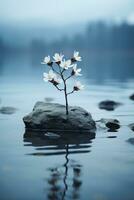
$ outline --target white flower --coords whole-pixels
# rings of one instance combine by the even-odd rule
[[[55,62],[61,62],[64,56],[64,55],[57,53],[55,53],[53,57]]]
[[[82,76],[82,74],[80,74],[81,70],[81,68],[77,68],[77,64],[74,64],[73,67],[72,75],[78,76]]]
[[[58,77],[54,77],[53,82],[53,83],[57,85],[63,82],[61,78]]]
[[[81,84],[80,81],[76,81],[75,86],[74,84],[74,89],[75,91],[82,90],[84,89],[84,85]]]
[[[51,69],[48,73],[45,73],[43,74],[44,78],[43,78],[45,82],[49,82],[48,81],[54,84],[54,85],[58,85],[58,84],[62,83],[62,79],[61,79],[58,77],[57,76]]]
[[[73,58],[75,61],[81,61],[82,60],[80,56],[79,57],[79,52],[78,51],[74,51]]]
[[[68,69],[68,68],[72,67],[71,62],[71,60],[69,60],[65,61],[65,58],[62,62],[61,60],[60,67],[64,69]]]
[[[47,73],[43,73],[44,78],[42,79],[46,82],[51,81],[55,78],[56,78],[56,74],[51,70]]]
[[[51,63],[50,56],[48,56],[50,55],[46,56],[41,64],[47,64]]]

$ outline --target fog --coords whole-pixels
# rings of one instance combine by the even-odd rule
[[[85,0],[66,0],[48,0],[50,1],[44,0],[25,0],[21,1],[15,0],[1,0],[0,3],[0,17],[1,21],[5,22],[16,23],[23,23],[28,21],[31,23],[32,21],[37,22],[35,21],[40,21],[45,23],[49,25],[49,24],[58,26],[73,23],[84,22],[98,20],[123,20],[130,16],[133,12],[134,5],[134,1],[132,0],[115,0],[111,1],[103,0],[100,1],[96,0],[89,1]]]
[[[29,68],[29,75],[33,70],[37,75],[37,70],[40,69],[39,65],[44,56],[49,54],[51,55],[55,52],[61,52],[68,56],[72,55],[74,50],[78,50],[83,58],[83,68],[88,76],[89,73],[91,78],[98,80],[103,80],[107,78],[118,79],[122,81],[126,80],[133,79],[134,75],[134,27],[134,2],[130,0],[125,1],[118,0],[108,1],[104,0],[100,1],[74,0],[63,1],[59,0],[48,1],[41,0],[37,1],[33,0],[24,1],[10,0],[4,0],[0,2],[0,62],[0,67],[1,75],[8,71],[12,74],[12,70],[17,68],[18,70],[14,72],[13,76],[18,76],[19,69],[24,76]],[[99,74],[98,72],[101,67],[101,71]],[[19,64],[21,61],[21,70]]]

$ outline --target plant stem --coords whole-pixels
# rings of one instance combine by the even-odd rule
[[[70,114],[69,113],[68,108],[68,102],[67,93],[66,80],[64,77],[63,72],[65,71],[64,68],[61,72],[61,69],[59,65],[58,63],[58,65],[59,69],[61,78],[62,78],[64,85],[64,92],[66,105],[66,115]]]
[[[67,80],[73,76],[74,75],[71,75],[69,76],[64,80]]]
[[[53,85],[58,89],[56,90],[63,91],[65,90],[60,88],[56,85]]]
[[[53,68],[53,66],[51,67],[53,71],[59,75],[62,75],[60,73]]]
[[[69,113],[68,108],[68,102],[67,93],[66,80],[63,75],[61,71],[61,77],[63,81],[64,85],[64,92],[66,105],[66,115],[70,114]]]
[[[64,79],[64,92],[65,96],[66,108],[66,115],[68,115],[69,114],[68,109],[68,101],[67,94],[66,81]]]
[[[72,92],[67,93],[67,95],[69,95],[75,92],[75,90],[70,91]]]

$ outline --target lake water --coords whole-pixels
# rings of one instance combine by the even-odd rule
[[[96,132],[95,138],[91,140],[87,137],[83,137],[76,140],[73,136],[68,142],[55,139],[56,138],[45,140],[42,138],[24,138],[25,128],[22,118],[31,111],[36,101],[43,101],[47,97],[53,98],[53,102],[64,103],[64,95],[48,84],[42,81],[42,73],[44,70],[44,66],[38,65],[23,57],[16,59],[10,57],[1,62],[0,75],[0,106],[12,106],[18,109],[13,115],[0,114],[0,200],[44,200],[48,199],[52,200],[61,199],[104,200],[134,200],[134,146],[126,140],[130,138],[134,138],[134,134],[127,125],[134,122],[134,102],[129,99],[129,95],[134,92],[134,74],[128,73],[126,68],[126,74],[121,71],[121,79],[107,73],[104,78],[100,68],[92,68],[91,73],[83,71],[83,78],[80,80],[86,85],[85,90],[77,93],[69,97],[69,104],[81,106],[91,112],[94,120],[98,120],[102,118],[115,118],[120,121],[121,127],[118,132],[108,132],[106,129],[98,128]],[[98,105],[99,101],[108,99],[115,100],[123,104],[113,111],[99,110]],[[116,62],[117,66],[113,67],[115,72],[115,68],[119,65],[121,70],[121,62]],[[132,69],[134,66],[128,62],[128,69]],[[95,79],[95,72],[100,75],[98,79]],[[70,82],[69,87],[72,87]],[[108,136],[115,136],[113,138]],[[124,65],[124,59],[122,64]]]

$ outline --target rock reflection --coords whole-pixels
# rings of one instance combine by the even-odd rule
[[[80,199],[80,191],[82,184],[82,166],[78,161],[70,159],[68,155],[72,154],[89,153],[91,150],[91,145],[92,141],[95,137],[95,133],[90,134],[88,133],[80,134],[74,135],[76,134],[66,134],[66,135],[55,138],[54,139],[50,138],[44,134],[38,134],[34,137],[30,137],[31,133],[27,132],[24,134],[24,138],[25,146],[29,146],[30,145],[35,147],[36,152],[27,155],[40,156],[64,155],[64,160],[65,160],[63,164],[56,166],[51,166],[48,170],[47,188],[48,192],[47,195],[47,199],[51,200],[68,199]]]
[[[41,156],[45,155],[43,156],[59,155],[66,154],[67,148],[68,146],[68,154],[82,153],[86,153],[90,152],[90,150],[89,148],[91,147],[90,142],[91,144],[91,139],[94,139],[95,137],[95,133],[83,133],[79,134],[74,133],[70,133],[63,135],[59,135],[59,137],[50,138],[47,134],[37,132],[31,133],[33,132],[26,131],[24,135],[24,142],[25,142],[24,146],[34,146],[36,151],[36,152],[27,155]],[[51,152],[48,151],[51,150]]]

